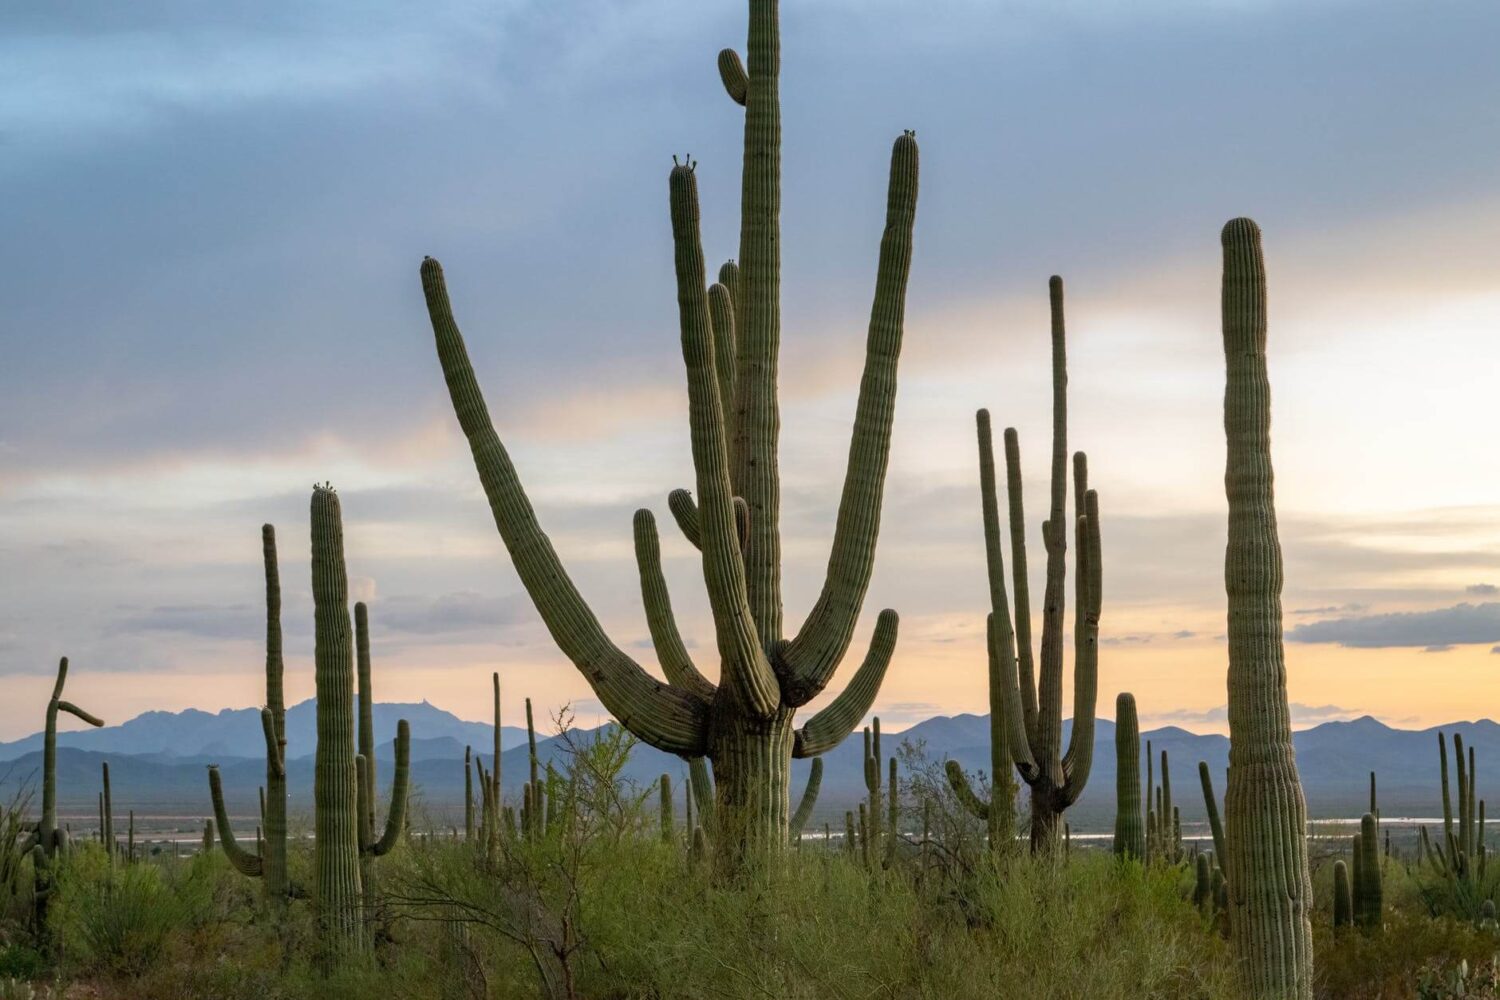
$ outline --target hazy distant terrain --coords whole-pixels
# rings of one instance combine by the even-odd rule
[[[115,809],[197,818],[209,812],[205,767],[211,762],[220,765],[231,811],[254,812],[258,786],[264,782],[263,744],[258,709],[146,713],[119,726],[59,734],[59,801],[66,813],[94,815],[102,760],[110,762]],[[1436,731],[1457,732],[1477,750],[1480,798],[1491,797],[1490,762],[1500,761],[1500,724],[1484,720],[1421,730],[1396,730],[1369,717],[1322,724],[1296,734],[1299,767],[1313,819],[1356,815],[1366,807],[1369,770],[1377,771],[1383,816],[1431,816],[1440,811]],[[463,798],[463,747],[471,745],[487,759],[492,729],[425,704],[378,704],[375,709],[376,733],[393,735],[398,717],[411,723],[413,780],[435,821],[454,814]],[[1204,818],[1196,762],[1206,760],[1222,797],[1228,738],[1169,727],[1143,733],[1157,751],[1168,750],[1175,800],[1186,823]],[[988,769],[988,716],[934,717],[883,739],[888,756],[905,740],[922,741],[932,759],[954,758],[970,770]],[[1096,725],[1096,750],[1092,775],[1080,802],[1068,814],[1075,831],[1106,830],[1113,824],[1115,776],[1114,724],[1101,718]],[[832,822],[864,794],[861,741],[855,736],[825,755],[825,774],[817,815]],[[308,700],[287,710],[290,793],[294,810],[311,809],[314,702]],[[40,735],[0,745],[0,792],[35,777],[41,767]],[[686,772],[685,762],[641,744],[633,754],[626,776],[645,786],[666,771],[679,783]],[[510,795],[518,790],[527,766],[524,729],[504,726],[502,770]],[[388,739],[378,746],[382,789],[389,781],[392,745]],[[566,755],[560,739],[538,741],[543,762]],[[809,763],[793,760],[794,794],[799,794]],[[579,730],[576,738],[588,739],[591,730]]]

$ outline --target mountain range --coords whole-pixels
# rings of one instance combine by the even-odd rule
[[[191,709],[176,713],[151,711],[118,726],[58,734],[59,808],[85,822],[96,814],[101,762],[108,761],[117,816],[132,808],[142,817],[202,817],[209,812],[205,766],[220,765],[230,812],[248,817],[256,811],[257,788],[264,782],[263,738],[257,708],[206,712]],[[1475,749],[1479,766],[1479,797],[1486,798],[1494,781],[1485,762],[1500,759],[1500,724],[1487,720],[1402,731],[1365,716],[1356,720],[1327,722],[1295,734],[1298,762],[1311,818],[1349,817],[1367,808],[1369,771],[1378,775],[1383,817],[1440,815],[1437,732],[1458,733]],[[412,777],[420,802],[416,811],[437,826],[450,825],[462,810],[464,746],[472,746],[488,761],[493,732],[489,725],[464,721],[425,702],[418,704],[376,704],[374,714],[377,734],[394,734],[397,718],[407,718],[412,728]],[[1204,820],[1196,762],[1207,761],[1221,797],[1228,756],[1228,738],[1167,727],[1142,733],[1155,752],[1168,751],[1174,794],[1185,824]],[[966,714],[931,718],[882,740],[888,757],[905,742],[921,749],[932,763],[952,758],[971,771],[989,769],[988,716]],[[1068,815],[1075,831],[1107,831],[1113,824],[1115,789],[1115,724],[1102,718],[1096,722],[1094,764],[1084,794]],[[825,774],[815,822],[841,823],[843,812],[864,796],[861,738],[857,735],[825,755]],[[294,813],[311,809],[315,704],[310,700],[287,710],[289,792]],[[41,767],[41,733],[0,746],[0,797],[37,780]],[[666,772],[680,789],[687,767],[682,760],[640,743],[632,753],[624,776],[644,787]],[[508,796],[516,794],[527,768],[525,729],[502,727],[502,771]],[[538,741],[540,760],[564,763],[569,749],[556,736]],[[387,787],[394,753],[388,738],[377,745],[378,785]],[[793,760],[793,797],[800,796],[810,762]],[[600,730],[576,730],[573,740],[591,740]]]

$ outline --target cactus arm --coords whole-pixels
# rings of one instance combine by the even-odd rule
[[[707,289],[713,333],[715,364],[718,381],[720,405],[727,439],[732,441],[735,418],[735,346],[734,307],[731,293],[724,284],[716,282]]]
[[[278,739],[274,720],[270,709],[262,709],[261,716],[263,735],[266,743],[268,767],[272,775],[283,778],[285,774],[284,763],[284,746]]]
[[[104,725],[103,720],[67,701],[58,701],[56,710],[72,715],[91,726],[100,727]]]
[[[949,784],[961,806],[977,818],[983,820],[989,819],[991,807],[973,789],[966,774],[957,761],[951,759],[945,762],[945,774]]]
[[[739,267],[739,279],[733,295],[736,311],[736,425],[731,454],[735,492],[746,500],[751,516],[745,568],[750,607],[764,649],[770,649],[782,639],[781,559],[779,522],[780,492],[778,453],[780,418],[777,389],[780,331],[780,291],[781,113],[779,95],[780,42],[778,0],[750,0],[746,58]]]
[[[886,223],[881,242],[875,292],[869,320],[864,368],[858,397],[844,483],[822,592],[795,638],[783,648],[781,674],[793,682],[785,686],[787,703],[795,707],[807,703],[826,686],[849,647],[873,569],[895,407],[898,365],[903,335],[905,298],[910,269],[918,186],[918,147],[913,133],[907,132],[894,141],[890,163]]]
[[[792,757],[800,758],[814,757],[834,748],[854,729],[869,710],[882,682],[894,651],[898,632],[899,618],[895,611],[887,609],[880,613],[866,657],[845,689],[795,733]]]
[[[687,541],[695,548],[701,549],[698,508],[691,492],[685,489],[677,489],[668,494],[669,511]],[[748,506],[742,497],[734,496],[733,507],[736,532],[742,554],[748,542],[749,521]]]
[[[501,692],[501,686],[498,671],[492,672],[493,708],[492,742],[493,766],[490,782],[492,796],[497,805],[502,801]]]
[[[790,835],[793,840],[800,836],[815,806],[820,791],[824,762],[821,757],[813,757],[808,779],[799,803],[790,824]]]
[[[733,48],[727,48],[720,51],[717,58],[717,65],[721,80],[728,95],[734,102],[742,106],[746,105],[747,100],[748,82],[747,74],[738,53]]]
[[[375,744],[373,717],[373,694],[368,615],[368,608],[364,602],[356,602],[354,609],[357,679],[357,753],[362,756],[368,795],[364,807],[369,827],[369,836],[373,836],[376,780]]]
[[[1220,868],[1228,870],[1228,859],[1226,848],[1224,831],[1220,815],[1217,797],[1215,793],[1210,770],[1206,762],[1200,761],[1198,765],[1199,775],[1214,847],[1216,862]]]
[[[1440,756],[1440,776],[1444,833],[1444,847],[1450,858],[1456,850],[1456,842],[1454,837],[1447,757],[1446,738],[1440,730],[1438,736]]]
[[[1029,572],[1025,540],[1024,486],[1022,477],[1018,435],[1014,427],[1007,427],[1003,434],[1006,469],[1007,510],[1011,544],[1014,608],[1014,641],[1024,729],[1028,742],[1035,741],[1038,711],[1029,587]],[[998,546],[998,526],[994,535]],[[996,586],[992,583],[992,595]]]
[[[997,677],[1002,688],[999,700],[1006,716],[1004,735],[1008,743],[1010,757],[1022,778],[1029,784],[1036,781],[1040,772],[1027,738],[1023,698],[1018,686],[1014,638],[1009,622],[991,612],[987,618],[987,631],[992,681]],[[995,697],[992,691],[991,701],[992,713],[995,705]],[[992,740],[994,735],[992,721]]]
[[[407,720],[398,720],[398,725],[394,748],[395,756],[395,769],[386,824],[381,839],[371,846],[368,853],[378,858],[389,853],[399,841],[405,829],[407,812],[410,766],[410,732]]]
[[[1053,415],[1049,516],[1042,532],[1046,554],[1045,588],[1043,599],[1043,627],[1038,658],[1038,718],[1033,750],[1050,785],[1057,787],[1063,784],[1060,756],[1063,677],[1063,627],[1066,601],[1067,455],[1067,378],[1062,279],[1055,275],[1048,281],[1051,316]]]
[[[781,690],[760,642],[751,608],[735,522],[729,459],[720,404],[699,226],[699,209],[696,176],[691,164],[680,164],[671,170],[669,187],[683,358],[687,373],[693,462],[697,475],[698,512],[703,571],[715,623],[721,663],[720,695],[755,717],[768,718],[781,703]]]
[[[659,539],[654,518],[650,511],[643,508],[635,513],[633,522],[635,551],[641,590],[648,626],[661,668],[671,685],[690,691],[707,702],[714,697],[715,687],[697,669],[688,653],[677,626],[666,581],[662,570]]]
[[[558,646],[581,671],[608,711],[642,740],[668,753],[701,754],[707,747],[707,705],[689,693],[675,690],[650,676],[610,640],[573,583],[540,525],[512,464],[492,424],[450,304],[439,263],[428,257],[422,265],[422,279],[437,348],[455,413],[469,444],[496,523],[525,587]]]
[[[1306,807],[1296,764],[1287,697],[1281,598],[1283,567],[1276,526],[1270,441],[1270,395],[1266,359],[1266,284],[1259,229],[1249,219],[1236,219],[1224,226],[1222,308],[1226,383],[1224,406],[1228,524],[1225,564],[1228,649],[1228,718],[1232,756],[1225,812],[1230,867],[1226,871],[1232,906],[1231,933],[1247,992],[1260,997],[1311,998],[1313,960],[1310,916],[1313,904],[1306,843]]]
[[[715,812],[715,786],[709,762],[705,757],[693,757],[688,760],[690,778],[694,799],[699,811],[699,822],[704,825],[709,825]]]
[[[683,535],[694,548],[700,548],[699,518],[698,509],[691,492],[685,489],[677,489],[668,494],[668,508]]]
[[[251,877],[260,877],[263,873],[263,858],[240,847],[233,833],[223,795],[220,774],[217,764],[208,767],[208,779],[215,819],[219,832],[219,840],[226,858],[240,874]]]
[[[1102,597],[1102,567],[1097,492],[1088,489],[1080,499],[1083,513],[1078,522],[1079,539],[1077,593],[1078,612],[1075,627],[1074,691],[1073,722],[1068,749],[1063,759],[1063,768],[1066,779],[1063,792],[1066,803],[1070,805],[1078,800],[1090,774],[1093,757],[1098,668],[1098,636]],[[1085,481],[1086,471],[1082,452],[1075,454],[1075,470],[1078,483]]]

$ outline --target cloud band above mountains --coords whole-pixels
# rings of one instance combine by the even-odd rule
[[[1302,643],[1333,643],[1347,647],[1374,648],[1418,647],[1438,653],[1457,645],[1495,643],[1500,642],[1500,602],[1465,603],[1450,607],[1416,612],[1400,612],[1344,617],[1299,624],[1286,633],[1290,641]]]

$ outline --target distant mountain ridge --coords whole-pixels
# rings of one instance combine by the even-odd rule
[[[95,813],[101,761],[109,760],[116,809],[176,816],[202,816],[208,812],[205,764],[220,764],[231,811],[251,814],[264,776],[263,743],[257,709],[220,711],[149,712],[117,727],[59,734],[59,802],[64,811],[83,818]],[[1294,734],[1299,767],[1312,818],[1355,816],[1367,807],[1369,771],[1377,771],[1383,817],[1440,815],[1436,732],[1459,733],[1478,755],[1479,797],[1500,802],[1500,724],[1485,719],[1417,730],[1396,730],[1370,717],[1325,723]],[[483,755],[492,738],[490,726],[465,721],[427,703],[376,705],[378,780],[382,792],[388,787],[396,718],[407,718],[413,730],[412,767],[421,823],[449,826],[459,814],[463,788],[463,747],[470,744]],[[1197,734],[1172,725],[1143,733],[1155,752],[1168,751],[1175,798],[1185,823],[1201,822],[1204,814],[1197,773],[1198,760],[1207,762],[1221,797],[1229,747],[1225,735]],[[963,714],[929,718],[902,732],[886,734],[883,748],[888,757],[907,742],[921,746],[933,764],[951,758],[972,772],[989,769],[989,717]],[[1101,719],[1096,722],[1094,763],[1084,794],[1068,815],[1075,831],[1105,831],[1113,825],[1115,785],[1114,723]],[[856,736],[825,755],[823,787],[814,822],[842,823],[843,812],[864,796],[861,740]],[[310,808],[315,705],[309,700],[288,710],[290,795],[294,812]],[[41,766],[40,735],[1,745],[0,795],[36,776]],[[680,789],[687,767],[682,760],[641,744],[632,755],[624,776],[644,787],[666,772]],[[504,727],[502,772],[507,798],[517,794],[527,766],[524,729]],[[570,750],[559,737],[539,739],[540,759],[564,764]],[[810,762],[793,760],[793,796],[800,796]],[[571,733],[574,740],[588,741],[609,727]],[[1071,733],[1071,722],[1064,723],[1064,742]]]
[[[226,709],[213,713],[191,708],[179,712],[149,711],[118,725],[58,733],[58,746],[109,754],[156,755],[167,757],[263,757],[265,745],[259,708]],[[393,739],[398,719],[409,720],[414,740],[449,738],[462,745],[471,744],[477,749],[492,747],[492,726],[463,720],[424,701],[420,703],[375,703],[372,712],[378,739]],[[314,753],[316,725],[315,700],[309,699],[286,709],[286,723],[289,759]],[[12,742],[0,742],[0,762],[13,760],[42,749],[43,734],[39,732]],[[502,728],[502,749],[526,742],[525,728],[506,726]]]

